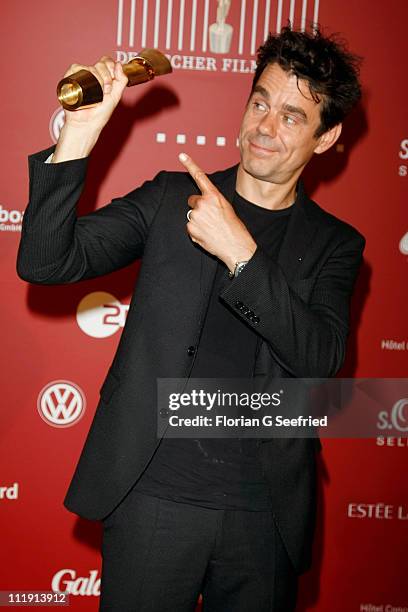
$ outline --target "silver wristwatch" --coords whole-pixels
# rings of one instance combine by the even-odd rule
[[[248,259],[247,261],[243,261],[237,262],[236,261],[234,269],[231,273],[231,271],[228,272],[229,277],[232,279],[232,278],[236,278],[238,275],[244,268],[248,262]]]

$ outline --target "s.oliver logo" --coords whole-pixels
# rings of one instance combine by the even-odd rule
[[[408,139],[403,139],[400,144],[400,146],[399,157],[404,160],[408,159]]]
[[[378,413],[377,428],[380,430],[395,429],[400,432],[408,432],[408,398],[403,398],[398,400],[389,411],[382,411]]]
[[[403,139],[400,144],[399,157],[400,159],[404,161],[408,159],[408,139]],[[404,177],[406,177],[408,173],[408,168],[406,164],[401,164],[398,169],[399,176]]]

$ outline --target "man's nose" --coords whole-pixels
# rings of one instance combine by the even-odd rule
[[[267,135],[273,138],[276,136],[277,128],[276,117],[271,114],[273,113],[266,113],[260,121],[258,125],[258,131],[263,135]]]

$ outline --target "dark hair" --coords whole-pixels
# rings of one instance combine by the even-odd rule
[[[264,44],[259,47],[257,54],[257,65],[252,84],[251,94],[264,69],[269,65],[276,63],[284,70],[307,82],[313,99],[317,104],[322,98],[321,117],[321,123],[315,134],[315,138],[319,136],[341,122],[354,106],[361,96],[361,88],[358,77],[361,58],[350,53],[347,49],[344,42],[336,39],[334,35],[325,38],[318,28],[309,32],[294,31],[288,26],[283,28],[280,34],[274,35],[270,34]]]

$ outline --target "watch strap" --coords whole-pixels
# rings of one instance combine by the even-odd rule
[[[249,261],[239,261],[241,262],[236,262],[235,265],[234,270],[228,272],[230,278],[236,278],[238,275],[244,268],[248,262]]]

